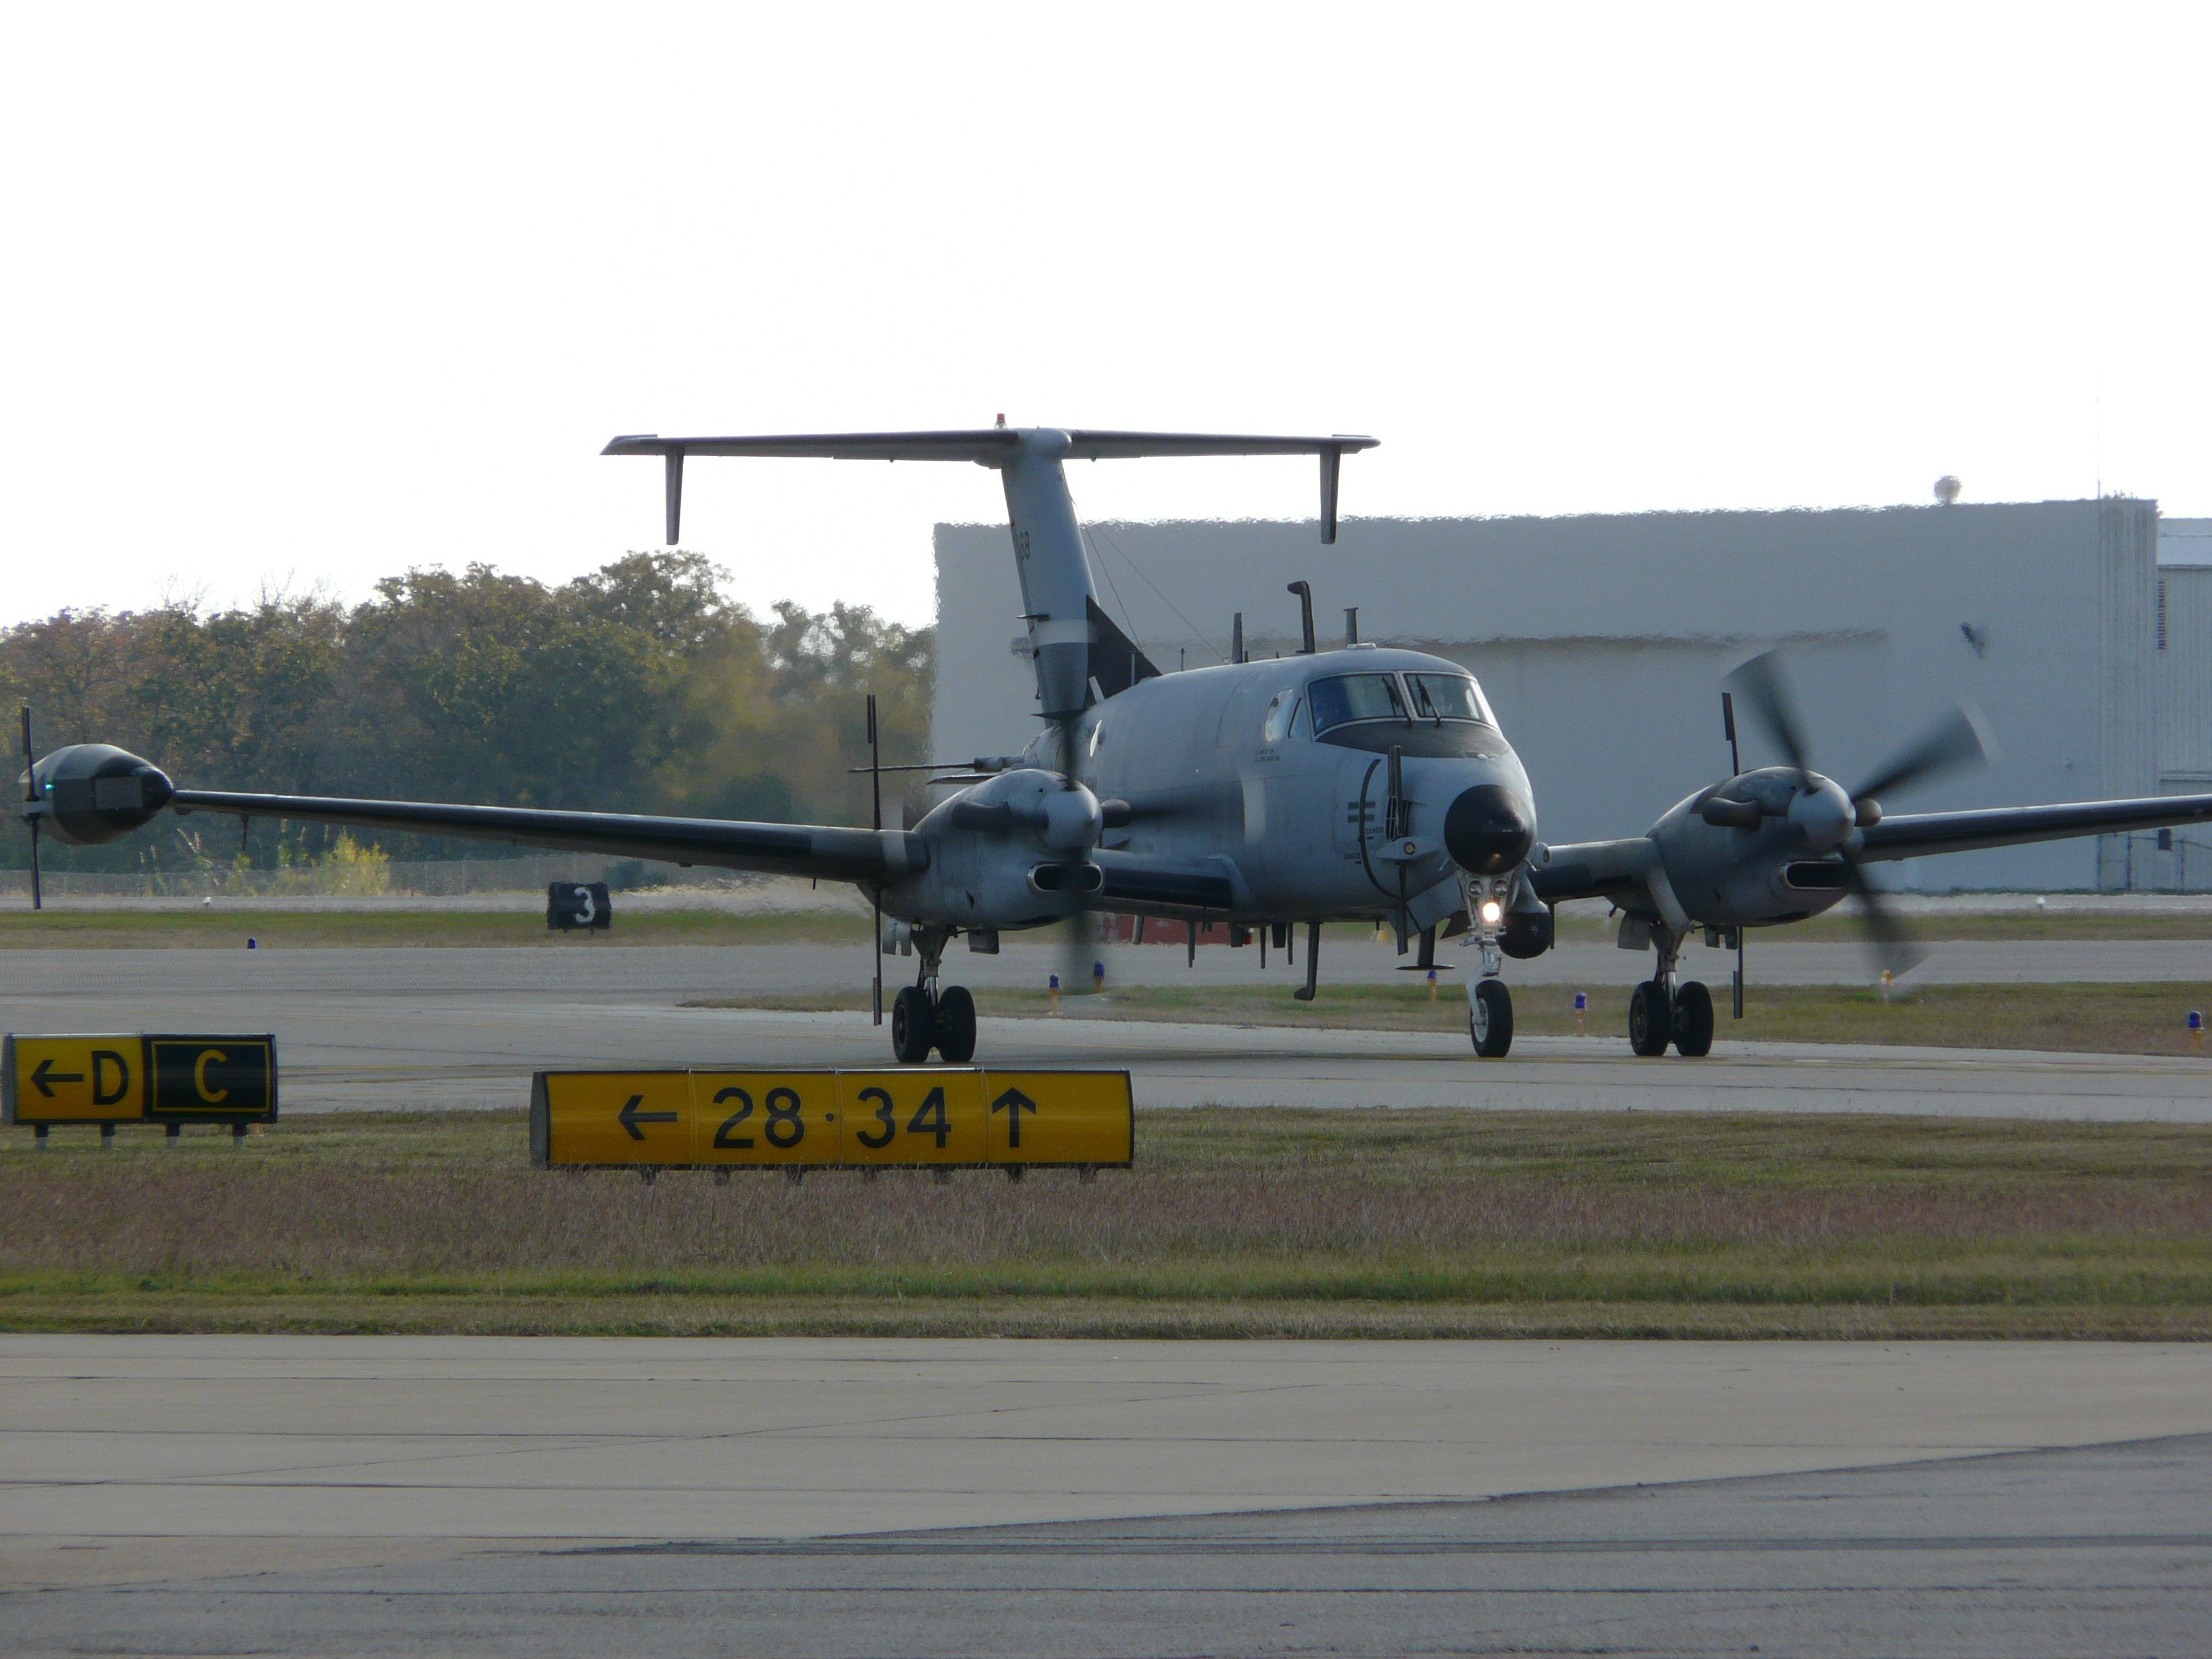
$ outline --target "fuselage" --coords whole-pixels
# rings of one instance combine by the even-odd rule
[[[1455,663],[1417,651],[1359,647],[1152,677],[1086,709],[1072,725],[1074,776],[1101,800],[1127,804],[1126,821],[1106,827],[1091,856],[1101,866],[1213,872],[1228,902],[1118,902],[1110,908],[1182,915],[1196,908],[1244,921],[1393,915],[1403,905],[1414,928],[1435,925],[1462,908],[1461,870],[1446,833],[1467,860],[1483,862],[1471,807],[1483,805],[1509,826],[1502,854],[1516,862],[1535,835],[1535,801],[1525,771],[1471,674]],[[886,897],[887,908],[918,921],[939,915],[963,927],[1018,926],[1066,912],[1043,894],[1029,908],[1008,891],[1005,836],[977,841],[954,822],[957,799],[989,800],[1046,787],[999,778],[938,807],[916,829],[933,843],[930,871]],[[1037,775],[1058,772],[1060,732],[1047,727],[1022,757]],[[1389,812],[1395,750],[1400,808]]]

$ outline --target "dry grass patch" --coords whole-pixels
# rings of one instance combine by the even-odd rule
[[[435,1115],[295,1120],[235,1149],[210,1136],[173,1147],[127,1133],[106,1154],[86,1135],[0,1155],[0,1327],[15,1328],[1415,1334],[1591,1331],[1764,1334],[2212,1334],[2212,1132],[2176,1127],[1482,1113],[1204,1109],[1141,1114],[1137,1169],[1085,1185],[1066,1177],[813,1175],[796,1188],[765,1174],[719,1186],[705,1173],[556,1175],[528,1170],[519,1116]]]

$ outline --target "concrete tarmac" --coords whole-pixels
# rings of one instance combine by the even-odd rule
[[[533,1069],[688,1065],[874,1066],[888,1062],[888,1037],[862,1014],[685,1008],[683,1002],[738,988],[787,989],[805,981],[811,947],[797,947],[787,977],[774,975],[782,952],[748,948],[576,949],[23,951],[0,963],[0,1029],[23,1031],[173,1030],[277,1033],[285,1111],[402,1107],[463,1109],[520,1107]],[[1006,1065],[1127,1066],[1145,1105],[1465,1106],[1498,1109],[1860,1111],[2118,1121],[2212,1121],[2212,1063],[2204,1060],[1844,1045],[1747,1044],[1730,1041],[1725,1019],[1711,1059],[1636,1060],[1619,1032],[1519,1040],[1507,1061],[1477,1061],[1462,1035],[1107,1021],[1086,1016],[1087,999],[1071,999],[1058,1019],[985,1020],[979,1054]],[[955,959],[959,969],[1026,974],[1052,953]],[[1217,969],[1218,951],[1200,957],[1200,975]],[[850,968],[848,951],[824,952]]]
[[[39,1337],[0,1337],[0,1651],[517,1652],[1038,1653],[1589,1650],[1814,1652],[2206,1652],[2212,1592],[2212,1350],[2196,1346],[2066,1344],[1233,1343]]]
[[[246,951],[242,929],[237,949],[45,950],[0,952],[0,1000],[84,993],[146,994],[185,984],[222,994],[277,983],[331,993],[375,993],[399,986],[426,992],[497,987],[529,994],[699,998],[791,990],[866,989],[872,965],[866,945],[686,945],[629,946],[592,938],[520,947],[378,947]],[[2185,983],[2212,987],[2212,940],[2063,939],[1938,943],[1901,983]],[[1285,995],[1304,978],[1303,947],[1295,968],[1274,952],[1263,972],[1256,950],[1206,946],[1191,965],[1180,946],[1100,946],[1111,984],[1277,986]],[[1832,942],[1792,942],[1786,933],[1753,940],[1747,956],[1752,984],[1863,986],[1879,982],[1879,971],[1861,946]],[[1625,988],[1650,975],[1653,955],[1574,939],[1530,962],[1508,961],[1504,977],[1512,985]],[[1049,944],[1009,944],[994,956],[954,948],[945,959],[947,982],[1039,989],[1066,965],[1064,951]],[[1405,983],[1413,957],[1399,957],[1389,945],[1331,939],[1324,946],[1325,983]],[[1735,956],[1692,943],[1683,951],[1683,976],[1726,987]],[[1474,957],[1447,941],[1437,951],[1444,982],[1458,985]],[[915,959],[892,957],[884,962],[888,987],[911,981]]]

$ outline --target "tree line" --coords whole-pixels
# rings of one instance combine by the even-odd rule
[[[884,763],[926,759],[934,635],[842,603],[822,613],[783,602],[764,617],[721,596],[716,568],[696,553],[635,553],[560,586],[472,563],[461,573],[421,568],[377,582],[374,598],[350,606],[322,596],[275,593],[231,611],[180,601],[143,611],[66,610],[0,630],[0,695],[32,705],[39,752],[73,742],[109,741],[144,756],[189,787],[789,820],[866,823],[868,780],[848,770],[866,763],[864,696],[878,694]],[[56,868],[179,868],[207,857],[196,838],[228,832],[166,818],[152,831],[100,848],[53,849]],[[337,833],[307,824],[255,828],[246,847],[254,864],[319,856]],[[356,832],[398,859],[499,855],[505,845]],[[27,860],[27,838],[11,825],[0,864],[20,869]]]

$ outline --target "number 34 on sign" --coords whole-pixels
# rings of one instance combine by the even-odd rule
[[[830,1167],[1068,1165],[1127,1167],[1133,1154],[1133,1111],[1129,1074],[1122,1071],[1048,1072],[932,1067],[878,1071],[730,1071],[539,1072],[534,1079],[531,1115],[532,1158],[538,1166],[825,1166]]]

